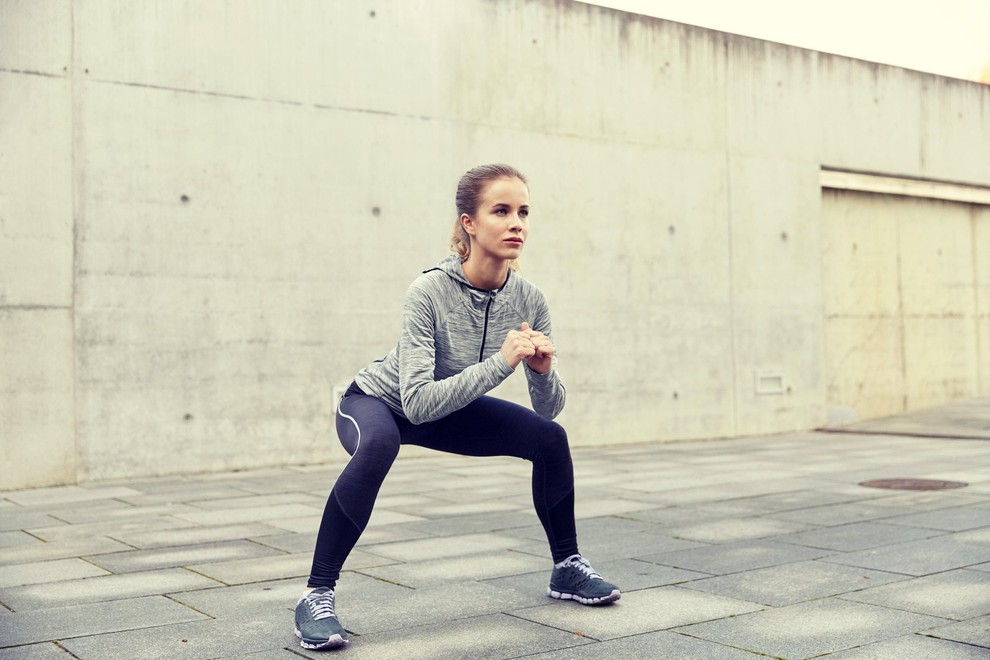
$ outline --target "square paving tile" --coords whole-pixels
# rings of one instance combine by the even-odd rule
[[[534,572],[543,569],[549,575],[549,563],[536,557],[506,550],[489,552],[482,554],[448,558],[440,562],[428,561],[401,563],[359,569],[364,574],[411,588],[418,588],[447,583],[475,581]]]
[[[904,525],[951,531],[963,531],[983,527],[990,527],[990,507],[984,502],[974,505],[941,509],[934,511],[898,516],[886,520],[889,524]]]
[[[929,630],[925,634],[934,637],[955,641],[980,647],[986,649],[990,649],[990,614],[970,619],[966,621],[951,624]]]
[[[219,586],[217,582],[187,570],[175,568],[119,575],[111,575],[0,589],[0,600],[15,611],[48,609],[54,607],[136,598],[142,596]]]
[[[902,575],[815,561],[791,563],[716,577],[694,580],[681,586],[772,606],[790,605],[814,599],[862,590],[874,585],[908,579]]]
[[[896,544],[883,547],[831,556],[827,560],[832,562],[918,576],[951,570],[983,562],[987,557],[987,547],[978,544],[960,543],[933,538]]]
[[[504,533],[502,534],[474,534],[406,541],[367,546],[365,550],[381,556],[401,561],[413,561],[432,560],[458,556],[477,554],[489,551],[504,550],[519,544],[519,539]]]
[[[147,549],[220,542],[273,534],[284,533],[281,529],[262,523],[249,523],[214,526],[190,526],[187,522],[186,526],[162,530],[138,531],[126,533],[114,532],[114,538],[136,548]]]
[[[277,621],[269,619],[251,619],[238,621],[236,627],[229,621],[205,620],[63,640],[63,646],[80,658],[126,658],[130,660],[158,659],[181,660],[195,660],[239,656],[245,653],[279,650],[293,642],[292,621],[288,616]]]
[[[161,596],[150,596],[142,598],[47,608],[35,611],[17,612],[0,616],[0,646],[9,646],[65,639],[108,632],[136,629],[204,619],[206,616]]]
[[[826,656],[830,660],[984,660],[988,657],[987,649],[946,640],[937,639],[918,634],[913,634],[866,645]]]
[[[711,521],[679,526],[666,530],[668,534],[678,538],[709,543],[723,543],[758,539],[805,530],[810,526],[799,523],[755,517],[741,517],[732,519]]]
[[[982,615],[990,611],[990,573],[962,569],[950,571],[868,589],[844,596],[845,599],[868,603],[951,619],[962,620]]]
[[[77,578],[91,577],[110,574],[109,572],[80,559],[72,558],[6,566],[0,566],[0,588],[54,582]]]
[[[944,619],[833,599],[824,599],[811,602],[767,610],[751,614],[677,628],[678,632],[781,658],[808,658],[928,629],[946,623]]]
[[[569,633],[538,625],[503,614],[493,614],[452,621],[441,621],[404,629],[364,634],[353,638],[343,653],[350,660],[487,660],[525,656],[542,651],[564,647],[578,647],[590,641]],[[300,651],[303,656],[323,659],[327,653]]]
[[[814,559],[831,555],[828,551],[814,549],[764,540],[743,542],[710,546],[692,549],[638,556],[635,559],[716,575],[727,574],[787,563]]]
[[[780,536],[775,539],[777,541],[830,550],[849,552],[879,547],[907,541],[938,536],[944,533],[935,530],[901,526],[878,522],[860,522],[827,527]]]
[[[0,654],[5,660],[74,660],[75,657],[52,642],[36,644],[7,648],[4,648]]]
[[[623,595],[621,600],[609,606],[591,608],[569,601],[552,602],[543,606],[511,611],[514,616],[599,640],[606,640],[681,626],[690,623],[734,616],[763,609],[759,604],[677,587],[662,587],[631,592]]]
[[[184,566],[190,566],[203,563],[265,557],[284,554],[278,550],[243,540],[235,540],[218,543],[178,546],[95,555],[89,555],[86,559],[94,564],[114,573],[123,573]]]
[[[629,636],[618,639],[591,643],[581,646],[525,656],[526,660],[598,660],[610,658],[621,659],[642,659],[667,658],[681,660],[755,660],[766,657],[735,648],[666,631]]]

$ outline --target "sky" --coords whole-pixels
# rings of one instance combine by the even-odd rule
[[[833,0],[810,2],[786,0],[583,0],[589,3],[786,44],[968,80],[980,80],[983,75],[990,84],[990,0]]]

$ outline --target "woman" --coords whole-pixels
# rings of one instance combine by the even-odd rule
[[[406,293],[399,343],[389,354],[360,371],[338,405],[335,428],[351,458],[330,493],[318,535],[308,590],[295,607],[296,633],[305,649],[322,649],[347,644],[347,636],[334,611],[334,590],[342,565],[369,520],[377,493],[402,444],[412,444],[452,453],[475,456],[511,455],[533,461],[533,502],[549,542],[554,565],[547,593],[552,598],[571,599],[592,606],[619,600],[620,589],[602,579],[578,552],[574,516],[573,471],[566,434],[561,426],[551,420],[562,410],[566,394],[556,371],[549,312],[543,293],[512,271],[528,237],[529,193],[525,177],[512,167],[497,164],[476,167],[463,175],[456,193],[457,217],[452,240],[454,253],[415,280]],[[523,363],[533,410],[485,395],[513,373]]]

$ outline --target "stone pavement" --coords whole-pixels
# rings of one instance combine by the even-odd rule
[[[438,454],[399,460],[385,484],[372,523],[350,559],[338,588],[338,614],[354,636],[344,651],[306,652],[292,634],[292,609],[303,588],[325,497],[341,464],[141,480],[0,493],[0,658],[292,658],[296,657],[399,658],[714,658],[990,658],[990,400],[983,399],[849,429],[730,440],[575,450],[580,547],[601,573],[624,588],[622,601],[594,609],[544,597],[550,566],[543,533],[530,505],[528,464],[518,460],[465,458]],[[883,477],[962,481],[966,487],[932,491],[889,490],[857,485]]]

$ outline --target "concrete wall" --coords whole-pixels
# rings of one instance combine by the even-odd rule
[[[478,0],[278,3],[254,1],[0,0],[0,360],[0,445],[7,466],[0,487],[13,488],[138,475],[168,474],[342,459],[330,422],[332,391],[396,341],[402,293],[413,276],[445,255],[456,180],[470,165],[499,160],[515,164],[530,176],[534,216],[522,273],[543,287],[551,302],[570,403],[562,418],[575,445],[772,433],[821,425],[828,407],[820,170],[822,166],[990,186],[990,88],[559,0]],[[522,400],[520,376],[497,393]]]

